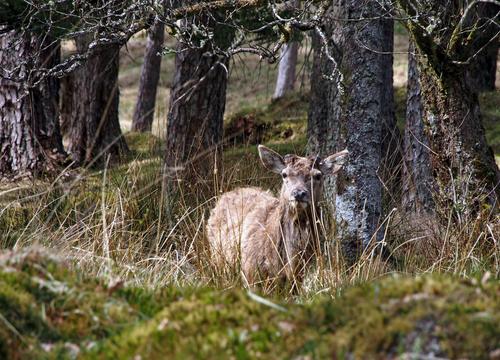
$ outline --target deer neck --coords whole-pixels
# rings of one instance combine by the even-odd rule
[[[304,209],[298,203],[297,206],[293,206],[288,200],[281,199],[278,208],[279,220],[278,238],[283,245],[285,245],[286,251],[294,253],[305,249],[310,241],[310,239],[312,232],[313,216],[310,205]]]

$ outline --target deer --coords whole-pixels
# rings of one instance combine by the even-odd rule
[[[239,265],[246,284],[251,287],[271,281],[289,282],[296,287],[302,282],[307,264],[309,264],[314,252],[315,221],[318,209],[318,203],[322,196],[324,177],[333,175],[339,172],[347,159],[348,149],[341,151],[322,159],[317,156],[302,157],[292,154],[283,156],[260,144],[258,150],[260,160],[266,169],[281,176],[283,181],[279,198],[274,196],[271,192],[255,187],[238,188],[222,195],[211,212],[207,224],[207,235],[210,252],[215,265],[219,267],[230,266],[234,269]]]

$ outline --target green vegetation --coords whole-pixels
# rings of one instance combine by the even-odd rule
[[[134,358],[137,354],[144,358],[234,358],[243,359],[260,357],[287,358],[309,355],[315,358],[355,356],[359,358],[394,356],[413,353],[451,357],[486,358],[500,347],[500,303],[499,299],[500,285],[497,281],[490,281],[487,274],[482,279],[462,280],[442,275],[428,275],[415,277],[389,276],[371,283],[342,289],[334,299],[324,296],[303,304],[278,304],[241,290],[220,291],[212,289],[169,286],[156,290],[124,285],[121,281],[87,276],[71,268],[71,260],[63,260],[40,249],[4,253],[0,259],[0,358],[75,358]]]
[[[483,123],[485,127],[486,133],[486,137],[489,144],[492,148],[497,158],[497,162],[499,162],[500,158],[500,91],[495,91],[484,93],[480,95],[481,109],[483,116]]]

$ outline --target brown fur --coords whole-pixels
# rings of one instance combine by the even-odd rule
[[[289,155],[282,158],[271,150],[261,146],[259,149],[262,161],[269,170],[286,175],[279,198],[274,197],[270,192],[257,188],[239,188],[222,195],[210,216],[207,227],[208,238],[213,258],[217,266],[236,266],[240,262],[242,271],[250,286],[262,280],[285,279],[299,284],[302,279],[305,267],[311,256],[313,227],[316,204],[321,195],[322,188],[321,165],[319,159],[311,157],[307,158]],[[307,193],[300,202],[296,200],[293,195],[297,189]],[[323,167],[329,172],[333,166]]]

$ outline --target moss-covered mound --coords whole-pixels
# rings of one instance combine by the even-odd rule
[[[301,358],[394,358],[416,354],[441,357],[488,358],[500,352],[500,286],[497,280],[467,281],[447,276],[389,277],[373,283],[356,286],[341,292],[337,299],[319,298],[307,304],[278,305],[241,290],[225,291],[206,289],[181,289],[173,287],[155,291],[124,287],[114,280],[109,283],[82,275],[72,270],[69,264],[39,249],[25,252],[5,252],[0,259],[0,358],[135,358]]]

